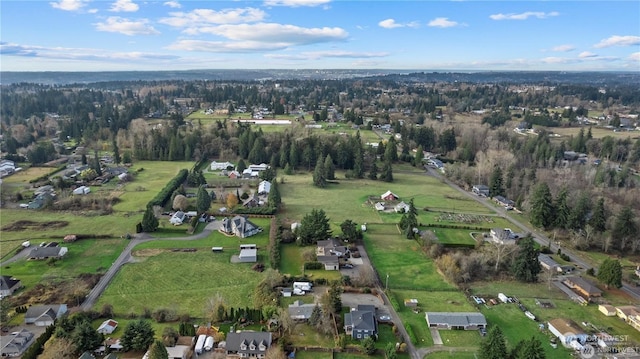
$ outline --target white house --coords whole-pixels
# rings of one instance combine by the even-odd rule
[[[271,187],[271,183],[265,180],[264,180],[260,182],[258,186],[258,194],[268,194],[270,191]]]
[[[177,226],[177,225],[181,225],[183,222],[187,217],[185,213],[181,211],[176,211],[178,212],[175,212],[169,221],[170,221],[170,223]]]
[[[267,170],[269,167],[269,165],[264,163],[260,163],[262,164],[252,164],[248,166],[248,169],[252,171],[252,172],[256,171],[258,172]]]
[[[394,209],[396,213],[408,213],[410,209],[410,205],[402,201],[395,206]]]
[[[229,168],[229,167],[234,168],[235,168],[235,165],[233,163],[226,161],[227,162],[222,162],[212,161],[210,167],[211,171],[221,170],[225,170]]]

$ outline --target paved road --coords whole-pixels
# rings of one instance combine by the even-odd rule
[[[480,197],[465,190],[447,179],[435,170],[431,168],[427,168],[427,174],[440,179],[454,189],[468,197],[482,204],[510,222],[524,233],[531,233],[536,242],[544,246],[549,245],[552,252],[555,254],[560,247],[563,253],[569,256],[572,262],[584,270],[591,268],[597,269],[575,253],[552,242],[546,235],[531,228],[519,221],[506,214],[506,209],[494,205],[488,198]],[[623,283],[622,290],[637,300],[640,300],[640,288]]]

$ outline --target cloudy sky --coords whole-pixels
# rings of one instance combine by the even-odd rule
[[[0,4],[0,71],[102,71],[127,70],[249,69],[369,69],[456,70],[609,70],[640,71],[640,1],[433,1],[319,0],[207,1],[77,0],[2,0]]]

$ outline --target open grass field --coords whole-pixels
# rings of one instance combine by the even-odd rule
[[[208,299],[220,294],[229,306],[238,307],[252,306],[254,288],[265,275],[251,270],[252,263],[230,264],[231,255],[239,252],[226,251],[222,253],[212,253],[206,250],[188,253],[161,251],[159,254],[141,258],[139,262],[125,265],[116,276],[99,300],[94,308],[101,308],[104,303],[112,304],[117,315],[126,315],[130,313],[142,313],[143,309],[173,308],[179,313],[187,313],[195,317],[203,317]]]
[[[130,172],[136,173],[135,179],[122,187],[120,196],[121,202],[113,206],[114,210],[124,212],[144,213],[147,203],[182,169],[191,169],[194,163],[190,162],[154,161],[138,161],[130,168]],[[142,167],[142,171],[136,172]]]
[[[4,185],[8,185],[13,188],[17,188],[26,186],[31,187],[29,181],[33,180],[39,177],[47,174],[52,172],[55,169],[51,167],[29,167],[2,179]]]
[[[44,241],[61,241],[66,234],[83,234],[106,235],[118,238],[128,233],[135,233],[135,225],[142,217],[128,216],[120,213],[116,213],[106,216],[86,216],[64,212],[56,212],[41,210],[37,211],[24,209],[1,209],[0,214],[0,219],[2,231],[0,238],[0,255],[4,259],[8,258],[23,241],[30,240],[35,244]],[[10,231],[3,228],[23,220],[34,221],[35,225],[26,230]],[[61,227],[48,226],[46,222],[65,221],[68,225]]]
[[[404,239],[398,235],[395,225],[382,225],[377,224],[369,226],[364,238],[366,248],[369,256],[382,279],[386,280],[386,275],[389,274],[388,285],[389,289],[424,290],[436,291],[441,290],[455,290],[455,287],[444,281],[438,273],[432,260],[424,255],[416,241]]]
[[[427,230],[432,230],[436,235],[440,243],[445,244],[460,244],[475,245],[477,243],[471,235],[474,231],[454,229],[432,228],[427,228]]]
[[[121,239],[88,239],[79,241],[72,243],[67,243],[63,245],[68,248],[68,252],[63,259],[58,261],[52,266],[48,265],[45,260],[35,261],[22,260],[12,264],[2,267],[2,274],[16,277],[20,279],[25,287],[30,288],[43,280],[69,279],[83,273],[102,273],[106,272],[113,262],[120,254],[126,244],[127,240]]]
[[[464,347],[479,348],[482,338],[478,330],[473,330],[469,331],[449,330],[440,330],[439,332],[441,337],[443,341],[443,345],[453,347]]]
[[[294,346],[303,347],[315,347],[332,348],[336,345],[333,337],[329,335],[325,335],[321,334],[314,328],[313,328],[307,324],[298,323],[300,324],[297,324],[289,337]],[[320,353],[314,353],[317,354],[322,354]]]
[[[310,351],[298,350],[295,354],[295,359],[333,359],[333,356],[331,352],[320,352]]]
[[[452,350],[448,351],[441,351],[429,354],[424,358],[429,359],[477,359],[478,357],[475,350],[463,351],[457,351]]]
[[[602,138],[608,136],[610,136],[616,139],[625,139],[629,138],[634,139],[640,137],[640,132],[636,131],[632,131],[628,132],[624,131],[615,132],[611,129],[592,127],[592,134],[593,138]],[[554,137],[557,139],[566,139],[571,136],[576,136],[579,134],[581,127],[569,127],[567,128],[556,127],[552,128],[546,128],[547,130],[556,133],[562,137]],[[588,127],[584,127],[586,135]]]

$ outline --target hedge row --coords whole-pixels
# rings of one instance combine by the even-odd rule
[[[37,183],[44,180],[48,180],[50,176],[66,168],[66,165],[59,165],[49,172],[29,181],[29,183]]]
[[[304,265],[304,269],[307,270],[318,270],[323,269],[323,264],[320,262],[305,262]]]
[[[276,212],[276,208],[271,206],[266,206],[268,207],[256,207],[250,208],[240,207],[234,210],[235,215],[236,214],[249,214],[270,215],[274,215]]]
[[[153,206],[157,206],[164,207],[171,197],[174,191],[182,185],[186,179],[188,175],[188,169],[181,169],[177,175],[167,183],[167,184],[147,205],[148,208],[152,208]]]
[[[413,344],[417,344],[418,343],[417,338],[414,332],[411,324],[409,324],[406,326],[406,330],[410,340]]]

